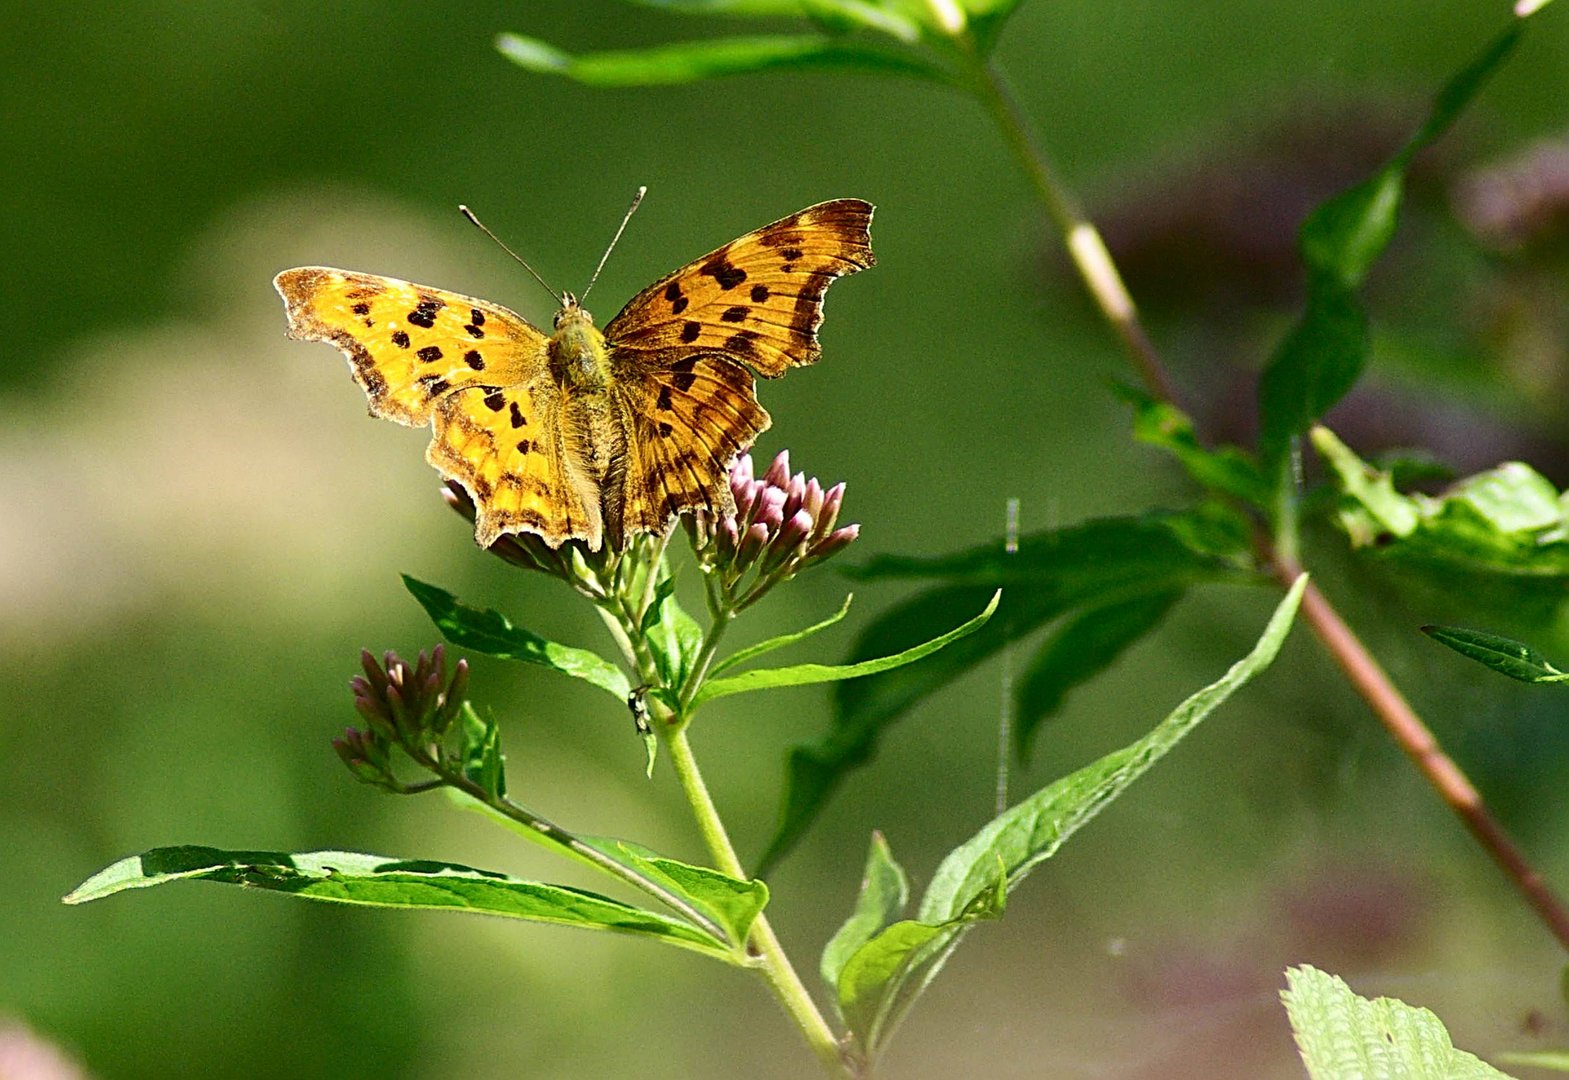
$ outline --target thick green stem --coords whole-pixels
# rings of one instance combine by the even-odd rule
[[[781,1004],[796,1023],[828,1074],[837,1078],[851,1078],[854,1074],[842,1055],[834,1033],[821,1013],[788,958],[765,916],[759,915],[753,926],[749,948],[758,958],[762,971]],[[743,881],[747,876],[699,770],[683,727],[668,731],[666,740],[672,764],[692,809],[706,846],[718,869]]]

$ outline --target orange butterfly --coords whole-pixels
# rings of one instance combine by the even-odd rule
[[[637,532],[660,532],[680,512],[705,508],[721,515],[735,512],[727,477],[730,464],[771,422],[755,397],[751,369],[768,378],[816,361],[824,293],[835,278],[874,265],[868,232],[873,206],[861,200],[843,199],[816,204],[735,240],[652,284],[636,296],[600,331],[572,293],[564,294],[549,335],[500,305],[399,280],[323,267],[300,267],[281,272],[273,281],[286,306],[291,338],[330,341],[344,352],[374,414],[411,426],[435,426],[426,459],[469,492],[477,510],[475,540],[486,547],[505,533],[535,532],[551,547],[578,538],[597,551],[606,539],[618,551]]]

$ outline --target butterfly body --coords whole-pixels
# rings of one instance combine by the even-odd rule
[[[661,532],[675,514],[702,508],[723,515],[735,510],[727,479],[729,465],[771,422],[755,396],[751,369],[768,378],[817,360],[823,294],[833,279],[874,264],[867,232],[873,208],[857,199],[820,203],[735,240],[645,288],[602,329],[568,293],[548,335],[500,305],[395,279],[316,266],[285,270],[274,282],[286,305],[291,337],[331,342],[344,352],[375,416],[435,430],[426,458],[446,477],[465,487],[476,505],[476,541],[486,547],[504,533],[533,532],[553,547],[575,538],[596,550],[606,541],[619,550],[635,532]]]

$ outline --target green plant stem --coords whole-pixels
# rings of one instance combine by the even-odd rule
[[[1492,816],[1476,789],[1456,763],[1443,752],[1433,735],[1326,597],[1310,583],[1301,606],[1307,622],[1342,671],[1392,737],[1516,887],[1561,945],[1569,951],[1569,909]],[[1087,290],[1154,396],[1180,407],[1175,389],[1099,234],[1062,182],[996,67],[981,58],[971,39],[955,39],[970,66],[972,88],[992,117],[1062,238],[1068,253]],[[1301,569],[1296,560],[1294,501],[1281,536],[1257,538],[1261,558],[1284,585],[1293,581]]]
[[[789,960],[765,915],[760,914],[753,925],[749,947],[759,959],[761,970],[781,1004],[796,1023],[829,1076],[848,1079],[854,1075],[841,1053],[837,1039]],[[672,764],[692,809],[706,846],[718,870],[744,881],[748,876],[739,859],[697,765],[684,728],[676,727],[667,732],[666,742]]]
[[[722,607],[713,613],[712,621],[685,685],[681,688],[679,711],[683,727],[690,719],[690,709],[691,703],[713,665],[719,645],[727,628],[736,615],[729,607]]]

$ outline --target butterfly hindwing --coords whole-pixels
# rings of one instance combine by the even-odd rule
[[[815,333],[821,322],[824,293],[834,279],[874,265],[868,233],[873,207],[860,199],[840,199],[814,205],[739,238],[676,271],[639,293],[604,329],[612,352],[640,354],[647,366],[667,366],[686,357],[718,351],[744,363],[766,377],[777,377],[793,366],[815,363],[820,352]]]
[[[752,376],[743,366],[722,356],[711,354],[678,361],[669,368],[639,371],[629,366],[617,370],[617,411],[630,435],[618,481],[620,491],[606,490],[607,529],[614,543],[638,531],[661,532],[673,516],[688,510],[707,509],[721,516],[735,511],[728,481],[729,466],[771,422],[767,413],[756,400]]]
[[[543,373],[546,336],[513,312],[492,303],[391,278],[321,267],[299,267],[279,273],[273,283],[286,303],[290,337],[328,341],[347,354],[354,377],[366,393],[372,414],[419,427],[430,421],[433,404],[450,390],[479,385],[511,385]]]

